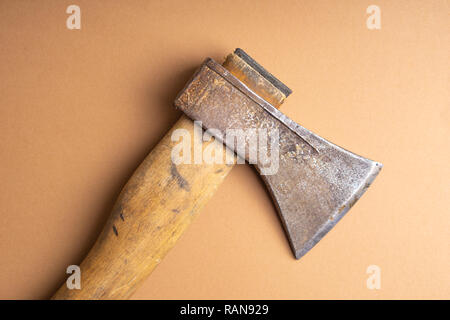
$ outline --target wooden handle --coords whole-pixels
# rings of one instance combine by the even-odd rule
[[[172,148],[179,143],[171,141],[172,133],[178,129],[186,129],[193,138],[194,123],[183,115],[179,120],[145,159],[135,172],[122,191],[115,205],[112,213],[96,243],[80,266],[81,272],[81,290],[69,290],[65,284],[54,294],[53,299],[117,299],[128,298],[135,290],[138,284],[148,276],[173,246],[199,210],[211,197],[232,167],[225,164],[186,164],[174,165],[171,159]],[[213,147],[225,152],[230,152],[220,142],[212,141]],[[202,140],[195,140],[191,145],[192,154],[195,147],[202,146]]]
[[[185,129],[194,138],[194,123],[184,115],[151,152],[135,172],[122,191],[102,232],[91,250],[80,266],[81,272],[81,289],[68,289],[65,282],[51,299],[124,299],[129,297],[143,280],[149,275],[173,246],[195,216],[209,200],[233,166],[225,164],[174,164],[171,158],[172,148],[180,142],[171,140],[173,132],[178,129]],[[223,65],[252,89],[278,107],[286,97],[268,81],[239,57],[233,54],[228,56]],[[199,139],[191,139],[191,155],[195,149],[212,148],[235,160],[234,154],[216,140],[206,143]]]

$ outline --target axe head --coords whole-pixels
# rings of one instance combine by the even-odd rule
[[[211,59],[207,59],[198,70],[176,99],[175,104],[192,119],[201,122],[204,129],[215,130],[213,135],[221,140],[241,158],[249,160],[252,143],[259,140],[251,136],[263,128],[270,139],[276,137],[276,144],[271,146],[270,152],[277,155],[277,170],[268,174],[263,173],[268,164],[257,157],[254,164],[264,180],[276,206],[294,254],[297,259],[301,257],[313,247],[344,215],[362,195],[372,182],[381,169],[381,164],[354,154],[324,139],[294,122],[257,94],[222,66]],[[235,139],[226,139],[230,129],[239,129],[252,133],[244,139],[245,147],[240,149]],[[252,67],[263,77],[280,87],[279,81],[257,64]],[[255,62],[240,50],[238,52],[251,67]],[[286,96],[291,92],[282,85]]]

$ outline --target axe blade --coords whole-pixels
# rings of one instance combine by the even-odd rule
[[[278,138],[278,169],[275,173],[262,176],[274,201],[294,255],[298,259],[310,250],[346,213],[368,188],[381,169],[381,164],[354,154],[326,140],[297,124],[256,94],[219,64],[211,59],[207,59],[176,99],[175,104],[193,120],[200,121],[205,129],[215,129],[220,131],[221,135],[215,137],[220,139],[240,157],[249,160],[249,139],[243,151],[226,139],[226,134],[229,129],[265,129],[272,136],[276,131]],[[255,165],[259,172],[263,172],[266,165],[258,160]]]

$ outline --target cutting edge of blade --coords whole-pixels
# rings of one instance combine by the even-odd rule
[[[358,189],[354,192],[340,208],[335,211],[333,215],[332,214],[333,219],[330,219],[324,224],[321,227],[310,240],[305,243],[301,248],[294,248],[293,243],[290,243],[296,259],[300,259],[302,257],[310,250],[332,229],[353,206],[361,197],[369,187],[372,183],[381,170],[383,166],[381,163],[367,159],[365,160],[371,162],[371,167],[367,174],[365,178]]]

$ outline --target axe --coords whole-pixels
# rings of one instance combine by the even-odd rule
[[[254,133],[265,129],[270,138],[277,137],[276,143],[270,152],[277,152],[277,170],[269,174],[262,174],[268,164],[257,158],[254,164],[269,190],[295,257],[299,259],[315,245],[345,214],[368,188],[381,169],[381,164],[354,154],[329,142],[294,122],[277,109],[292,91],[266,70],[241,49],[236,49],[221,65],[207,58],[176,98],[174,105],[185,113],[144,160],[124,187],[101,234],[81,265],[81,289],[70,290],[64,283],[51,299],[127,299],[160,262],[219,186],[236,162],[250,161],[251,139],[245,139],[243,148],[238,148],[236,140],[228,139],[230,129],[247,130]],[[208,148],[227,156],[232,162],[200,162],[176,164],[173,160],[173,148],[178,144],[173,138],[178,129],[195,137],[189,146],[191,152]],[[211,140],[195,138],[197,128],[192,120],[200,122],[204,130],[216,132]]]

